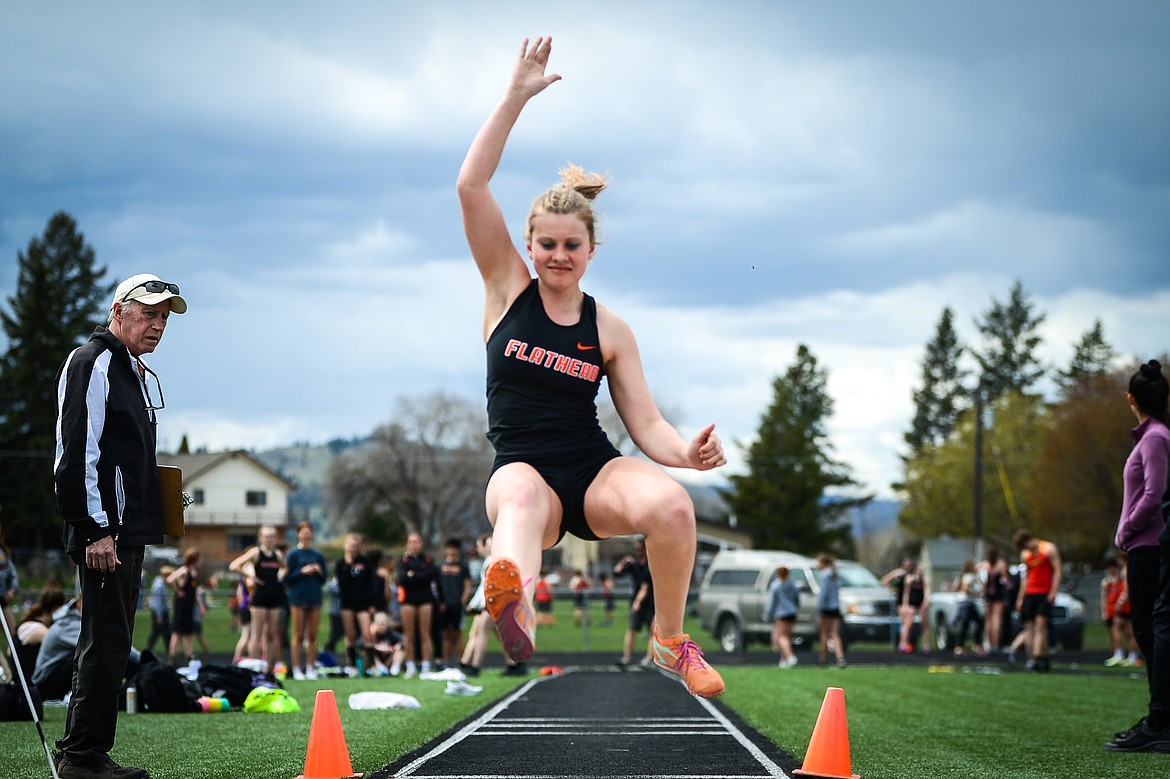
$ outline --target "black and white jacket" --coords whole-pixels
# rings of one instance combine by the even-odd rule
[[[128,350],[109,330],[100,326],[86,343],[69,354],[57,377],[58,412],[54,476],[58,507],[65,520],[63,534],[66,553],[82,552],[89,543],[114,534],[119,544],[133,546],[163,543],[162,516],[156,457],[156,425],[153,411],[149,410],[146,389]]]

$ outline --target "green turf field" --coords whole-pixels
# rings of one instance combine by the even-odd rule
[[[538,627],[538,642],[541,650],[551,653],[583,651],[610,652],[620,655],[627,622],[628,604],[621,600],[616,601],[612,624],[605,626],[600,602],[591,603],[591,618],[588,626],[577,626],[574,622],[573,608],[566,598],[557,601],[554,608],[555,624]],[[228,592],[219,592],[212,599],[213,604],[205,619],[205,636],[212,654],[230,654],[238,638],[230,629],[230,615],[226,606]],[[1093,623],[1086,628],[1084,648],[1088,650],[1098,649],[1104,651],[1109,643],[1103,626]],[[697,619],[688,616],[685,626],[699,644],[713,652],[716,640],[699,628]],[[136,645],[141,646],[149,634],[149,613],[141,609],[138,614],[135,633]],[[318,637],[322,643],[329,637],[328,618],[322,613]],[[871,649],[883,649],[883,644],[862,645]],[[497,652],[499,647],[494,645],[489,652]],[[338,642],[339,651],[343,646],[343,642]]]
[[[627,624],[628,603],[617,601],[612,623],[606,627],[600,602],[592,604],[589,626],[575,624],[572,606],[567,600],[559,600],[554,607],[555,624],[543,624],[538,627],[538,639],[541,650],[551,653],[583,651],[614,652],[616,658],[621,652],[623,639]],[[216,593],[212,599],[213,606],[209,609],[204,621],[204,636],[212,654],[231,654],[239,635],[230,629],[230,615],[227,605],[227,593]],[[141,647],[150,633],[149,611],[140,610],[137,615],[134,643]],[[695,634],[696,640],[714,645],[714,638],[702,637],[696,620],[690,619],[686,627]],[[318,632],[319,642],[323,644],[329,635],[328,617],[322,613]],[[344,642],[338,642],[339,653],[343,652]],[[498,652],[498,646],[494,644],[489,652]],[[196,654],[203,654],[197,643]]]
[[[884,668],[866,667],[826,670],[802,666],[786,672],[770,667],[723,668],[728,689],[723,701],[771,739],[799,757],[803,757],[827,687],[844,688],[853,770],[865,779],[935,779],[941,777],[1150,777],[1166,773],[1167,756],[1108,754],[1101,747],[1114,729],[1130,724],[1144,702],[1144,681],[1122,672],[1030,674],[1021,672],[996,675],[961,671],[933,672],[926,666]],[[488,672],[473,681],[485,691],[475,698],[445,696],[443,682],[391,679],[285,683],[304,709],[297,714],[121,714],[116,760],[148,767],[154,779],[290,779],[302,773],[316,689],[335,689],[354,770],[370,773],[394,761],[518,684],[519,680]],[[14,779],[48,776],[33,723],[0,723],[0,776]],[[345,703],[347,694],[365,689],[383,689],[415,695],[423,705],[420,710],[350,711]],[[48,709],[43,727],[51,740],[63,730],[64,710]]]
[[[722,700],[767,736],[798,757],[804,756],[827,687],[844,688],[854,772],[866,779],[903,779],[947,777],[1150,777],[1170,772],[1168,756],[1108,754],[1101,747],[1113,731],[1130,725],[1145,705],[1145,681],[1128,671],[1093,667],[1083,672],[1047,674],[964,672],[960,665],[933,672],[927,666],[818,669],[806,663],[788,672],[766,666],[722,668],[729,689]],[[302,773],[316,690],[335,689],[354,770],[371,773],[404,755],[523,681],[490,671],[471,681],[485,688],[482,696],[467,698],[443,695],[444,683],[394,679],[285,682],[304,710],[299,714],[269,715],[239,713],[121,715],[116,760],[148,767],[154,779],[290,779]],[[0,778],[23,779],[49,776],[35,728],[31,722],[0,723]],[[539,649],[552,653],[581,650],[586,637],[567,603],[557,605],[557,624],[539,628]],[[371,688],[414,694],[423,705],[419,710],[356,712],[346,706],[346,695]],[[600,626],[600,608],[588,633],[589,650],[619,653],[624,626],[620,609],[612,627]],[[205,628],[213,653],[229,652],[237,637],[229,630],[227,609],[221,606],[210,611]],[[64,709],[47,709],[43,726],[50,742],[64,730]],[[1085,645],[1093,648],[1104,640],[1091,625]],[[140,643],[146,637],[146,616],[141,613],[136,635]],[[687,625],[706,644],[695,625]]]

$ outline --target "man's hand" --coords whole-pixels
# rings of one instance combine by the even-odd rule
[[[104,573],[113,572],[120,563],[116,553],[116,544],[112,536],[108,536],[85,546],[86,567],[92,570]]]

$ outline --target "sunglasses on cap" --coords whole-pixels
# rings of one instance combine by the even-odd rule
[[[126,302],[130,297],[131,293],[140,288],[144,289],[148,293],[154,294],[168,291],[175,295],[179,295],[180,291],[178,284],[169,283],[157,280],[148,280],[130,289],[123,297],[120,302]]]

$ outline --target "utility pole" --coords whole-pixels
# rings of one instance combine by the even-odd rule
[[[982,492],[983,457],[984,411],[983,404],[983,392],[981,387],[976,387],[974,410],[975,415],[974,436],[974,467],[973,482],[974,486],[973,505],[973,521],[974,549],[973,554],[977,560],[982,558],[983,540],[983,515]]]

